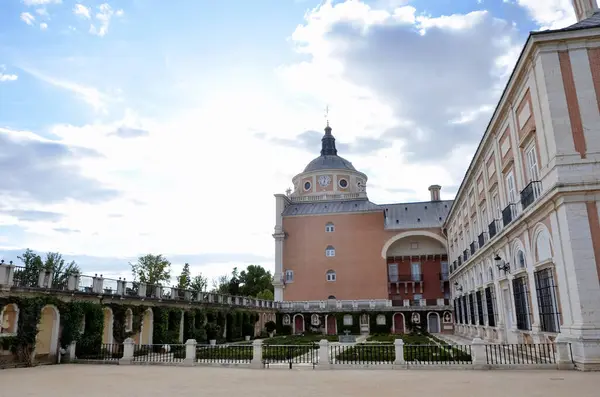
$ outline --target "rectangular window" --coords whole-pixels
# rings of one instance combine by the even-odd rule
[[[478,317],[478,324],[480,325],[484,325],[484,318],[483,307],[482,296],[481,291],[477,291],[476,294],[477,309]]]
[[[353,319],[352,315],[344,315],[343,320],[344,325],[347,326],[351,326],[353,323]]]
[[[495,319],[495,304],[494,306],[495,297],[493,289],[493,287],[489,287],[485,289],[485,297],[487,309],[488,322],[488,326],[493,327],[495,327],[496,324]]]
[[[556,293],[556,286],[554,280],[552,269],[544,269],[535,273],[535,281],[538,303],[541,331],[546,332],[558,333],[560,330],[560,315],[557,302]]]
[[[487,214],[485,206],[482,206],[481,209],[481,217],[482,225],[484,228],[485,230],[485,226],[486,226],[489,224],[487,216]]]
[[[414,301],[419,301],[423,299],[423,295],[421,294],[414,294],[414,298],[413,296]]]
[[[494,192],[492,198],[492,203],[493,219],[500,219],[501,210],[500,209],[500,203],[499,201],[497,192]]]
[[[528,297],[529,295],[527,279],[524,277],[514,278],[512,283],[513,285],[513,291],[515,307],[515,311],[517,322],[517,328],[520,330],[531,330],[529,306],[528,301]]]
[[[506,176],[507,201],[508,204],[517,202],[514,176],[512,171],[510,171]]]
[[[412,281],[422,281],[421,268],[421,267],[420,263],[412,263],[411,266],[411,273]]]
[[[285,275],[285,279],[286,283],[293,282],[294,274],[292,270],[286,270]]]
[[[392,282],[397,282],[399,281],[398,272],[398,264],[388,264],[388,271],[389,281]]]
[[[528,174],[529,182],[534,181],[539,181],[539,176],[537,160],[537,155],[536,151],[535,142],[526,150],[527,173]]]
[[[475,305],[473,293],[472,293],[468,295],[469,303],[469,310],[470,324],[472,325],[476,325],[475,309]]]

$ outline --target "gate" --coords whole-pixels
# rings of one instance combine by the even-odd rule
[[[314,369],[318,355],[319,344],[314,344],[300,345],[263,345],[263,363],[266,368],[270,368],[270,364],[284,364],[289,366],[289,370],[293,368],[293,365],[308,366],[310,365]]]

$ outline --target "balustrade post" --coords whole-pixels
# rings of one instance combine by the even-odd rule
[[[13,283],[14,275],[14,268],[16,267],[12,264],[12,260],[9,264],[4,264],[4,260],[0,265],[0,289],[8,291],[12,287]]]
[[[557,350],[556,353],[556,362],[559,370],[570,369],[573,367],[573,360],[571,355],[571,351],[569,342],[565,340],[565,337],[560,334],[556,338],[555,342]]]
[[[437,306],[444,306],[444,298],[438,298],[437,301]]]
[[[185,344],[185,360],[184,362],[186,366],[194,366],[194,365],[196,361],[196,351],[197,341],[194,339],[188,339]]]
[[[103,275],[97,276],[97,274],[93,277],[92,290],[93,292],[98,294],[102,294],[103,292],[103,284],[104,278],[103,280]]]
[[[395,358],[394,365],[405,365],[406,363],[404,356],[404,344],[403,339],[399,338],[396,338],[394,342],[395,354]]]
[[[253,355],[251,361],[250,367],[253,368],[262,368],[263,366],[262,352],[263,340],[261,339],[255,339],[252,344],[253,348]]]
[[[138,296],[144,298],[146,297],[146,287],[147,289],[146,283],[140,282],[139,285],[138,292]]]
[[[475,368],[482,368],[487,365],[486,346],[485,341],[477,337],[472,340],[471,347],[472,362]]]
[[[51,271],[41,270],[39,274],[38,283],[38,287],[41,288],[51,288],[52,286],[52,277],[53,275]]]
[[[131,338],[127,338],[123,343],[124,347],[123,352],[123,356],[119,361],[119,365],[126,365],[131,364],[134,357],[134,347],[135,343],[133,339]]]
[[[410,305],[410,301],[408,299],[404,299],[403,302],[403,306],[405,307],[409,307]]]
[[[126,288],[126,282],[119,277],[119,278],[117,281],[117,295],[122,296],[126,295],[125,294]]]
[[[161,298],[162,300],[162,287],[161,285],[157,285],[156,284],[155,289],[154,297],[160,300]]]
[[[73,291],[77,291],[79,288],[80,275],[78,272],[70,275],[69,276],[67,284],[67,289]]]
[[[319,369],[330,369],[331,367],[330,357],[329,350],[329,341],[325,339],[319,341],[318,361],[316,368]]]

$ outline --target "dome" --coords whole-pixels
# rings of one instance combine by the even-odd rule
[[[309,172],[313,171],[334,169],[356,171],[354,167],[351,162],[339,156],[335,155],[321,155],[313,160],[308,164],[304,170],[304,172]]]

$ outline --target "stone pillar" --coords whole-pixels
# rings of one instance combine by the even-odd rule
[[[124,348],[123,352],[123,356],[119,361],[119,365],[126,365],[131,364],[132,361],[134,357],[134,347],[135,343],[133,339],[129,338],[128,338],[123,342]]]
[[[475,367],[480,369],[487,365],[486,348],[485,343],[481,338],[475,337],[472,342],[471,347],[472,362]]]
[[[38,283],[38,287],[41,288],[51,288],[52,286],[52,272],[43,270],[39,273]]]
[[[71,361],[75,359],[76,357],[76,341],[73,341],[67,348],[66,355],[68,359],[68,361]]]
[[[573,361],[571,353],[570,345],[567,339],[560,333],[555,340],[557,350],[556,353],[556,362],[559,369],[571,369],[573,366]]]
[[[14,273],[14,266],[11,261],[8,265],[3,262],[0,265],[0,289],[8,290],[12,287],[13,283]]]
[[[126,287],[126,282],[125,280],[121,280],[121,278],[119,278],[119,280],[117,282],[117,295],[123,296],[125,295]]]
[[[316,368],[321,369],[330,369],[331,365],[329,351],[329,343],[327,339],[323,339],[319,341],[318,363]]]
[[[185,362],[184,360],[185,365],[189,366],[193,366],[195,364],[196,360],[196,348],[197,344],[196,340],[192,339],[188,339],[185,344]]]
[[[103,293],[103,275],[100,275],[98,278],[97,273],[93,278],[92,290],[94,293],[101,294]]]
[[[399,338],[396,338],[394,342],[395,354],[395,358],[394,365],[405,365],[406,363],[404,355],[404,344],[403,339]]]
[[[273,238],[275,239],[275,268],[273,280],[274,292],[274,301],[283,301],[283,294],[284,286],[283,279],[284,275],[283,262],[283,244],[285,237],[285,233],[283,230],[283,215],[282,215],[289,200],[287,197],[281,194],[276,194],[276,212],[275,216],[276,224],[274,230]]]
[[[253,356],[251,362],[251,368],[256,368],[258,369],[263,368],[262,352],[262,348],[263,340],[259,339],[255,339],[252,344],[253,348]]]
[[[145,298],[146,296],[146,283],[144,283],[140,282],[139,285],[138,292],[138,296]]]

